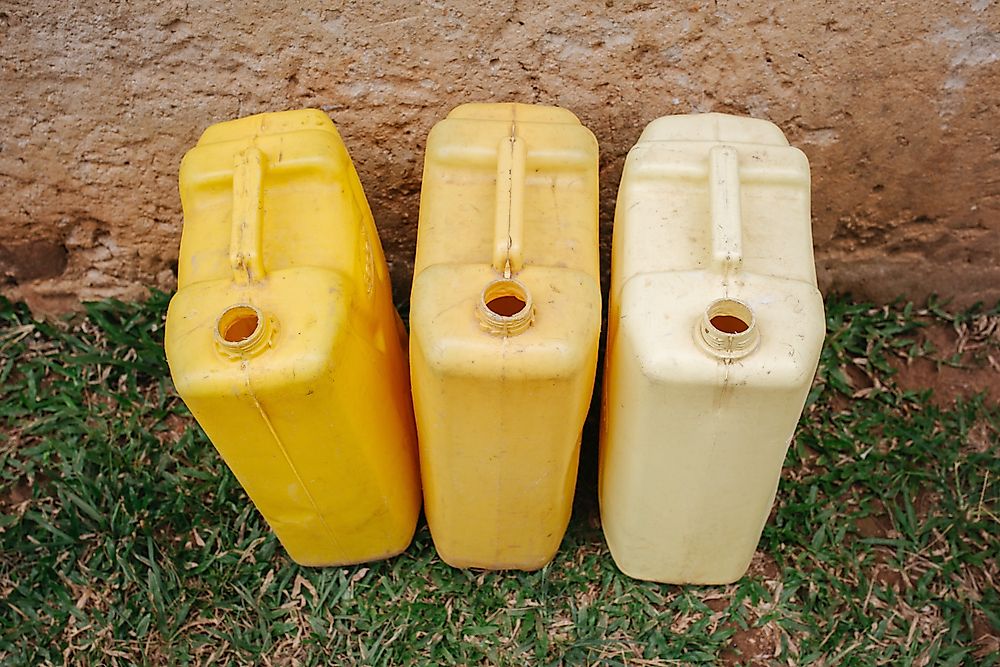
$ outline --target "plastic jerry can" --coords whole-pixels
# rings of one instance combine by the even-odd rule
[[[650,123],[628,155],[619,189],[614,230],[609,322],[603,401],[599,491],[603,529],[615,563],[630,577],[668,583],[720,584],[738,580],[748,567],[774,499],[783,461],[813,379],[824,335],[824,306],[816,284],[810,221],[810,179],[807,158],[770,122],[718,114],[664,117]]]
[[[571,113],[560,108],[517,104],[466,104],[455,109],[429,134],[424,168],[410,316],[410,361],[427,521],[440,558],[455,567],[536,570],[552,559],[568,524],[575,485],[581,432],[593,389],[601,319],[598,255],[598,150],[595,138]]]
[[[317,109],[257,115],[211,126],[184,158],[179,173],[184,222],[178,266],[178,289],[169,306],[164,337],[167,357],[177,391],[293,559],[303,565],[341,565],[385,558],[404,550],[412,538],[420,506],[419,474],[407,369],[405,333],[393,306],[387,270],[376,229],[356,172],[333,122]]]

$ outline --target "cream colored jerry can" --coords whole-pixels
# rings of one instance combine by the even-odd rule
[[[458,107],[434,127],[427,141],[410,318],[411,381],[417,422],[426,516],[440,558],[456,567],[537,570],[553,558],[569,521],[575,485],[581,431],[591,398],[596,366],[601,315],[598,257],[598,150],[595,138],[571,113],[561,108],[515,104],[469,104]]]
[[[810,179],[807,158],[770,122],[718,114],[663,117],[649,124],[627,158],[619,190],[614,231],[608,341],[604,385],[599,489],[603,527],[614,561],[623,572],[635,578],[671,583],[717,584],[738,580],[748,567],[774,499],[782,464],[815,372],[824,335],[824,306],[816,285],[810,222]]]
[[[334,125],[321,110],[304,110],[257,115],[209,127],[182,162],[179,179],[185,221],[179,257],[178,291],[169,304],[165,335],[166,354],[177,391],[291,556],[303,565],[340,565],[385,558],[406,549],[412,537],[421,504],[414,424],[409,394],[405,333],[393,306],[385,260],[358,176]]]

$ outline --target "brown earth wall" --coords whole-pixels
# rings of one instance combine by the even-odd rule
[[[264,111],[316,106],[328,112],[341,129],[368,193],[400,296],[408,288],[413,259],[424,143],[430,127],[453,107],[466,101],[523,101],[567,106],[595,133],[601,145],[602,242],[607,255],[615,195],[625,155],[647,122],[664,114],[718,111],[770,119],[809,156],[812,165],[814,236],[821,288],[879,301],[937,293],[962,305],[1000,300],[1000,5],[989,0],[862,3],[840,0],[825,2],[470,2],[223,3],[193,0],[146,3],[7,1],[0,9],[0,290],[42,312],[72,309],[82,300],[104,297],[141,298],[148,287],[174,288],[181,217],[176,184],[180,158],[210,123]]]

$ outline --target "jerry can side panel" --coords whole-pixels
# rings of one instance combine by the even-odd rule
[[[614,443],[605,454],[601,502],[604,527],[614,559],[629,575],[671,583],[723,583],[741,576],[753,554],[773,500],[792,427],[784,430],[774,423],[756,430],[750,418],[721,428],[715,410],[652,409],[631,405],[612,411],[607,442]],[[658,387],[653,396],[658,406],[689,405],[696,400],[710,404],[720,397],[706,388],[698,389],[675,387]],[[747,400],[733,399],[724,406],[754,415],[760,406],[751,395]],[[670,433],[682,432],[688,437],[683,441],[668,437],[651,438],[650,433]],[[799,396],[789,394],[772,398],[795,401]],[[769,441],[766,447],[757,447],[757,440]]]
[[[331,549],[330,543],[337,538],[325,522],[312,499],[300,469],[277,438],[268,414],[247,379],[240,393],[183,397],[185,402],[251,500],[275,532],[293,560],[305,564],[317,564],[318,559],[328,564],[344,557],[343,544]]]
[[[396,497],[379,495],[380,482],[360,451],[343,441],[344,434],[327,426],[340,412],[329,391],[313,394],[307,401],[295,396],[292,411],[284,397],[272,397],[250,390],[242,400],[204,398],[191,402],[192,411],[230,468],[295,562],[308,565],[340,565],[383,558],[402,551],[409,544],[415,525],[419,504],[401,505]],[[329,440],[317,444],[316,432],[326,432]],[[312,431],[312,437],[303,440],[301,433]],[[286,428],[293,421],[299,430]],[[414,480],[410,480],[410,488],[418,488]]]
[[[708,259],[707,248],[711,245],[710,230],[706,225],[689,225],[688,220],[695,217],[708,215],[708,184],[689,182],[662,182],[630,186],[622,190],[619,199],[619,210],[628,212],[616,217],[612,267],[612,294],[619,294],[625,281],[638,274],[662,271],[686,271],[706,268]]]
[[[754,429],[745,420],[731,428],[718,421],[719,409],[756,414],[756,398],[752,392],[742,392],[747,401],[729,398],[715,386],[660,385],[638,373],[638,354],[623,343],[610,362],[625,369],[621,376],[609,378],[610,392],[625,399],[609,406],[601,450],[602,461],[600,495],[604,531],[615,562],[629,576],[670,583],[721,583],[739,578],[749,562],[770,508],[787,444],[786,433],[757,432],[754,438],[772,441],[763,450],[745,441],[745,433]],[[775,395],[772,399],[795,401],[795,397]],[[685,440],[677,440],[675,433],[685,433]]]
[[[598,204],[598,188],[597,159],[596,151],[592,159],[593,170],[566,173],[558,171],[549,172],[537,171],[527,179],[527,208],[533,213],[526,218],[523,236],[525,265],[550,266],[586,272],[595,277],[599,275]]]
[[[351,335],[343,354],[327,381],[315,387],[301,387],[295,392],[282,392],[260,398],[261,406],[269,415],[274,430],[282,439],[307,489],[311,490],[315,510],[322,516],[345,550],[352,550],[354,561],[386,557],[404,550],[412,538],[420,506],[420,485],[417,472],[416,443],[412,419],[399,404],[404,397],[393,388],[400,380],[397,367],[385,375],[372,375],[368,370],[378,352],[366,341]],[[323,443],[317,443],[317,433],[326,434]]]
[[[301,464],[304,479],[328,477],[335,470],[341,476],[336,485],[319,486],[323,492],[316,505],[321,511],[335,515],[344,530],[359,531],[389,503],[374,502],[380,497],[413,497],[417,487],[415,473],[415,439],[412,421],[403,412],[400,402],[403,393],[394,390],[399,368],[388,368],[386,375],[358,374],[370,366],[380,354],[366,341],[351,336],[335,368],[331,367],[326,381],[313,385],[301,385],[265,394],[258,391],[256,398],[269,415],[274,430],[290,443],[288,449],[294,460]],[[318,433],[325,434],[326,440],[320,448],[316,446]]]
[[[426,512],[435,543],[445,561],[457,566],[534,569],[549,561],[557,549],[570,517],[579,451],[579,435],[590,401],[580,397],[590,377],[583,374],[557,380],[539,378],[485,386],[480,379],[464,376],[435,382],[425,370],[427,362],[418,346],[410,359],[414,370],[415,403],[421,440],[425,446],[420,457],[423,474]],[[450,405],[463,405],[462,414],[455,414]],[[566,419],[552,420],[550,414],[564,414]],[[447,499],[463,498],[459,506]]]
[[[229,255],[229,248],[231,235],[232,199],[231,185],[219,183],[218,187],[205,188],[196,194],[186,193],[182,188],[181,199],[185,223],[182,227],[178,259],[178,290],[195,283],[216,280],[231,280],[232,272]]]
[[[296,475],[279,448],[274,446],[274,439],[266,421],[249,391],[238,395],[196,398],[185,402],[213,443],[218,442],[216,449],[258,508],[267,517],[283,514],[287,516],[304,516],[314,512],[304,497]]]
[[[409,368],[404,339],[400,339],[397,327],[398,316],[391,304],[387,304],[387,311],[373,329],[360,319],[351,320],[344,357],[330,368],[332,386],[338,405],[347,406],[339,422],[352,431],[354,441],[371,443],[366,450],[369,465],[378,479],[378,487],[384,496],[395,498],[399,505],[409,508],[406,523],[408,544],[413,532],[421,501],[417,454],[416,430],[410,389]],[[384,373],[372,374],[368,370],[374,367],[382,368]]]
[[[741,204],[745,219],[756,224],[746,224],[743,229],[744,249],[742,268],[747,273],[793,279],[815,286],[817,282],[809,213],[811,205],[808,189],[795,184],[744,184],[742,188]]]
[[[330,549],[328,541],[334,539],[318,514],[306,499],[303,487],[295,472],[277,447],[263,417],[252,402],[223,398],[203,397],[186,403],[212,442],[223,444],[216,449],[258,510],[275,533],[292,559],[303,565],[319,565],[334,562],[340,554]]]
[[[399,318],[392,296],[392,287],[380,235],[358,174],[352,163],[349,163],[348,180],[354,203],[358,210],[362,229],[362,246],[358,255],[361,272],[373,272],[376,294],[373,298],[377,301],[383,301],[390,309],[395,318]]]
[[[418,277],[428,267],[439,264],[489,263],[493,240],[490,234],[475,232],[488,226],[487,220],[492,220],[495,211],[496,167],[496,150],[495,145],[488,156],[492,161],[487,168],[474,168],[464,165],[455,166],[435,163],[428,150],[421,188],[421,200],[417,236],[414,277]]]
[[[344,272],[358,282],[365,280],[363,272],[374,265],[370,235],[364,227],[363,212],[348,186],[343,183],[332,183],[328,186],[303,189],[293,182],[270,188],[266,192],[266,210],[262,226],[264,249],[262,255],[264,268],[268,273],[300,267],[330,268]],[[367,289],[359,285],[360,290]]]

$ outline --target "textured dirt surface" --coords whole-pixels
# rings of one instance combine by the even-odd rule
[[[917,391],[934,390],[929,400],[944,407],[959,399],[969,399],[981,392],[989,403],[1000,404],[1000,316],[981,316],[968,323],[963,323],[950,327],[931,325],[921,330],[916,338],[918,342],[929,350],[929,355],[904,360],[893,359],[892,363],[897,370],[896,380],[902,388]]]
[[[142,296],[147,285],[172,289],[181,222],[175,179],[180,158],[209,123],[264,111],[311,106],[327,110],[344,135],[371,200],[398,290],[407,290],[412,266],[424,140],[433,123],[462,101],[517,101],[559,104],[575,112],[599,139],[602,151],[602,243],[609,244],[614,198],[624,157],[646,123],[660,115],[714,110],[771,119],[811,158],[814,186],[814,233],[821,287],[878,300],[942,293],[962,304],[1000,299],[1000,6],[987,0],[872,3],[691,2],[687,3],[566,2],[340,3],[220,3],[192,0],[131,4],[35,0],[0,4],[0,290],[43,311],[70,309],[82,298]]]

